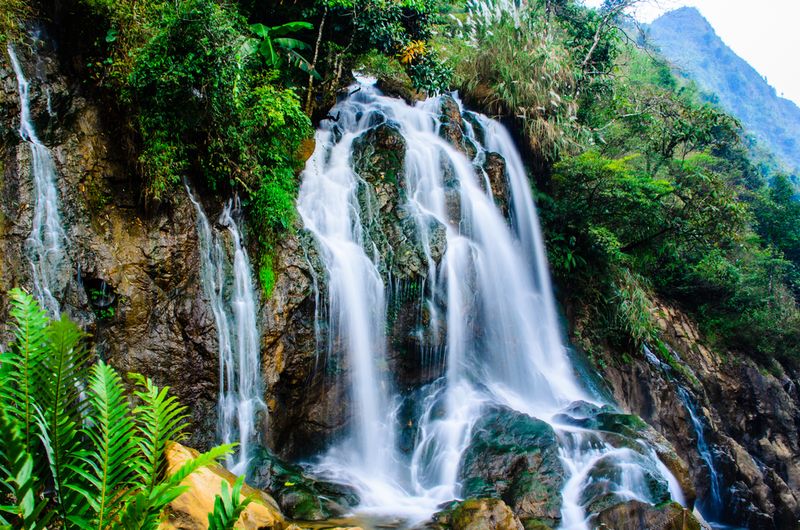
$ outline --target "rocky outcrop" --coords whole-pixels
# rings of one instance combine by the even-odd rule
[[[208,526],[208,514],[213,512],[215,500],[221,493],[223,481],[227,482],[230,491],[236,479],[235,476],[217,464],[197,469],[180,483],[188,489],[171,503],[164,512],[164,518],[159,530],[206,530]],[[250,487],[245,484],[240,493],[241,500],[250,497],[251,501],[242,513],[236,525],[237,530],[282,530],[285,526],[285,521],[274,500],[268,494]],[[176,443],[171,443],[167,450],[168,473],[174,474],[188,461],[197,457],[199,452]]]
[[[509,409],[499,407],[486,412],[474,427],[469,446],[462,458],[459,474],[462,485],[462,495],[466,497],[487,497],[500,498],[527,527],[534,522],[547,527],[555,527],[560,520],[561,491],[566,473],[559,458],[556,434],[548,423]]]
[[[649,354],[622,364],[609,363],[604,375],[619,403],[627,410],[639,415],[668,439],[681,457],[688,462],[702,508],[708,517],[757,529],[800,528],[799,479],[800,451],[797,428],[800,423],[800,397],[797,392],[796,379],[781,371],[770,373],[745,356],[732,354],[723,355],[706,347],[703,338],[690,319],[677,308],[661,303],[655,315],[664,341]],[[714,508],[708,501],[711,495],[711,473],[698,448],[698,433],[680,388],[696,406],[716,471],[722,484],[721,506]]]
[[[98,354],[124,373],[137,372],[152,377],[159,386],[169,385],[182,402],[191,406],[190,444],[203,450],[215,442],[218,383],[218,346],[213,314],[199,283],[200,268],[194,209],[181,187],[176,190],[169,206],[146,209],[141,200],[140,183],[123,150],[118,120],[85,97],[81,85],[64,76],[54,52],[39,40],[17,48],[30,84],[32,115],[42,141],[52,152],[58,171],[59,208],[67,235],[70,267],[65,271],[63,292],[57,293],[62,309],[85,326],[91,334]],[[271,297],[261,299],[262,356],[268,403],[277,428],[262,431],[288,433],[263,442],[279,444],[287,453],[310,451],[301,440],[314,440],[319,433],[336,429],[335,405],[324,411],[322,378],[316,376],[316,348],[314,324],[314,254],[300,230],[280,243],[275,253],[276,282]],[[0,291],[32,284],[24,243],[30,232],[33,200],[29,147],[18,138],[19,102],[16,79],[4,52],[0,61],[0,283]],[[213,225],[224,199],[205,195],[204,205]],[[7,313],[6,297],[0,295],[0,314]]]
[[[259,488],[271,492],[284,514],[294,519],[308,521],[319,521],[343,516],[359,503],[359,498],[355,491],[349,487],[313,479],[305,474],[301,467],[282,461],[265,448],[259,448],[253,459],[252,473],[249,482]]]
[[[420,530],[524,530],[523,525],[513,512],[501,499],[468,499],[461,502],[454,503],[449,507],[435,515],[430,523],[423,526]]]
[[[600,513],[594,520],[592,526],[597,530],[635,530],[648,529],[671,530],[701,530],[702,526],[692,514],[677,503],[670,503],[662,507],[657,507],[637,501],[631,501],[608,508]]]

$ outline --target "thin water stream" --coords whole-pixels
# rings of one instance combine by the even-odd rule
[[[33,282],[33,293],[47,312],[52,316],[58,316],[60,312],[60,304],[58,299],[62,294],[69,276],[69,263],[66,251],[67,240],[59,211],[59,198],[57,184],[58,174],[51,151],[38,139],[32,119],[30,107],[30,86],[13,46],[9,44],[7,49],[17,81],[20,103],[20,137],[30,146],[31,160],[31,175],[33,183],[33,214],[30,234],[26,241],[26,252],[29,260]]]

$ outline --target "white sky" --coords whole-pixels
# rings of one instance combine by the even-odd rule
[[[800,62],[797,57],[800,52],[800,0],[644,0],[635,13],[636,18],[643,22],[650,22],[664,12],[683,6],[694,6],[702,13],[725,43],[738,55],[747,61],[775,87],[778,93],[800,105]],[[585,4],[596,7],[602,5],[602,0],[585,0]]]

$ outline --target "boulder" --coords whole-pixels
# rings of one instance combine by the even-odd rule
[[[429,530],[524,530],[523,525],[513,512],[502,500],[490,498],[485,499],[469,499],[459,502],[452,503],[449,507],[433,516],[432,520],[422,528]]]
[[[692,513],[676,503],[671,503],[658,507],[637,501],[631,501],[616,505],[601,512],[593,521],[591,528],[598,530],[641,530],[645,529],[672,530],[702,530],[702,527]]]
[[[676,452],[671,443],[662,435],[636,415],[622,413],[608,405],[600,407],[580,401],[572,404],[560,414],[553,417],[556,422],[596,431],[605,442],[617,448],[627,448],[645,455],[652,449],[659,459],[675,478],[680,486],[687,503],[692,506],[695,499],[695,491],[688,465]]]
[[[496,407],[486,412],[474,427],[470,444],[462,457],[459,474],[463,487],[462,493],[463,497],[488,497],[502,499],[527,527],[526,521],[535,521],[555,527],[560,519],[561,495],[565,472],[559,457],[557,438],[551,426],[545,422],[505,407]]]
[[[251,463],[250,483],[259,488],[269,491],[274,497],[284,514],[293,519],[308,521],[319,521],[343,515],[360,502],[356,491],[349,487],[318,480],[306,475],[300,466],[290,464],[279,459],[264,447],[258,449]]]
[[[500,154],[492,152],[487,152],[482,168],[486,172],[494,199],[505,218],[509,218],[509,198],[508,185],[506,173],[506,162]]]
[[[208,526],[208,514],[213,511],[215,500],[222,490],[222,481],[226,481],[232,486],[237,477],[217,464],[200,468],[185,479],[181,484],[190,488],[167,506],[160,530],[206,530]],[[250,497],[254,500],[243,511],[235,528],[246,530],[281,530],[284,526],[284,518],[274,500],[267,494],[246,485],[241,490],[241,498]],[[167,450],[168,473],[173,474],[185,463],[199,455],[197,451],[177,443],[171,443]]]

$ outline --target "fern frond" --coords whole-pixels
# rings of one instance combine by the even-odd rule
[[[10,290],[11,307],[10,314],[13,320],[12,330],[13,340],[8,350],[0,355],[0,399],[8,414],[8,419],[17,425],[26,449],[33,457],[39,452],[37,433],[36,406],[38,393],[41,388],[39,377],[41,364],[46,356],[46,337],[45,333],[49,320],[45,312],[31,295],[19,289]]]
[[[186,407],[181,405],[175,396],[169,396],[169,386],[161,389],[154,385],[153,380],[134,373],[131,377],[140,389],[136,391],[136,396],[141,400],[141,404],[133,411],[139,436],[139,445],[144,461],[144,466],[137,470],[141,485],[148,495],[165,475],[166,469],[165,451],[168,441],[179,441],[185,437],[184,431],[187,424]]]
[[[122,526],[125,530],[156,530],[158,526],[160,513],[166,506],[186,491],[188,487],[181,484],[183,480],[198,469],[218,462],[233,451],[233,445],[222,445],[214,448],[186,462],[174,473],[163,480],[148,494],[142,491],[135,496],[127,506],[121,518]]]
[[[84,333],[65,316],[60,320],[51,322],[46,331],[46,346],[49,353],[40,368],[41,396],[38,418],[41,440],[46,452],[60,514],[67,528],[71,527],[68,519],[81,501],[80,496],[66,485],[77,482],[80,478],[69,466],[76,464],[81,447],[80,427],[82,422],[81,386],[86,379],[89,354],[83,341]]]
[[[138,438],[121,378],[113,368],[101,361],[92,367],[88,391],[89,409],[87,425],[81,430],[90,443],[90,448],[82,453],[78,464],[69,467],[86,482],[80,485],[71,484],[67,486],[84,496],[88,509],[86,515],[74,515],[71,520],[84,528],[88,519],[91,528],[103,530],[113,525],[120,511],[126,504],[128,496],[135,494],[131,489],[135,482],[137,468],[143,465],[138,449]]]
[[[52,516],[46,509],[47,501],[39,498],[38,493],[43,488],[35,474],[33,457],[29,452],[14,420],[9,417],[4,410],[0,409],[0,498],[12,500],[13,504],[0,506],[0,524],[10,527],[31,530],[45,529]]]
[[[253,499],[249,496],[241,500],[241,491],[244,481],[244,476],[240,476],[234,483],[232,490],[229,490],[228,482],[223,479],[221,487],[221,494],[216,497],[213,512],[209,514],[209,530],[233,530],[234,526],[238,520],[241,514]]]

